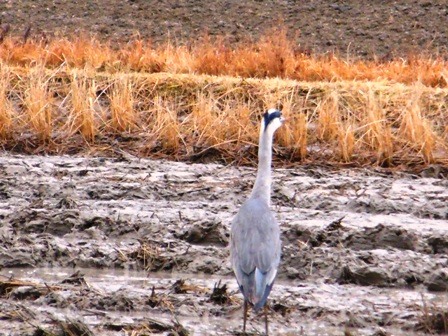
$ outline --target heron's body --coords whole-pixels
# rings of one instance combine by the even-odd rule
[[[255,310],[262,308],[265,304],[274,282],[280,260],[281,247],[280,238],[280,231],[276,221],[267,204],[259,199],[254,199],[250,198],[243,205],[234,220],[232,226],[232,237],[238,236],[243,244],[238,244],[235,239],[231,239],[232,258],[232,262],[235,274],[241,291],[248,302],[253,305]]]
[[[243,328],[245,333],[247,308],[249,303],[256,311],[263,307],[266,307],[267,299],[273,286],[280,260],[281,251],[280,230],[277,222],[270,208],[271,176],[272,144],[274,132],[283,122],[280,111],[272,109],[264,114],[260,130],[259,161],[257,176],[252,192],[249,198],[242,206],[232,222],[230,250],[232,266],[239,286],[244,298],[244,321]],[[266,320],[266,334],[268,333],[267,320],[267,315],[265,315]]]

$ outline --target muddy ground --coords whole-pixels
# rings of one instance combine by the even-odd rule
[[[120,158],[13,156],[3,153],[0,159],[0,335],[82,335],[162,334],[167,335],[236,335],[241,331],[242,319],[241,298],[231,272],[227,249],[230,222],[240,205],[249,194],[255,173],[254,169],[213,164],[191,164],[140,159],[125,155]],[[447,316],[448,258],[448,180],[382,170],[362,169],[334,169],[330,167],[300,165],[290,169],[274,169],[273,206],[282,230],[283,251],[278,280],[271,295],[270,326],[273,335],[417,335],[429,330],[443,331]],[[263,331],[263,318],[251,313],[247,329],[256,335]]]
[[[106,158],[11,156],[1,152],[0,161],[0,335],[124,335],[128,334],[201,335],[238,335],[242,324],[241,296],[231,274],[227,247],[230,221],[249,192],[255,172],[249,168],[153,161],[130,157]],[[448,284],[448,182],[444,174],[422,174],[439,178],[369,169],[333,169],[329,167],[299,165],[293,169],[277,169],[274,174],[273,205],[282,228],[283,253],[278,280],[271,295],[270,326],[273,335],[419,335],[426,331],[445,332],[448,318],[447,290]],[[434,54],[445,51],[448,44],[448,5],[445,0],[356,1],[190,1],[103,0],[91,1],[44,0],[34,1],[0,0],[1,27],[10,26],[9,34],[21,37],[31,24],[31,38],[40,39],[43,31],[48,38],[84,31],[92,32],[102,40],[125,43],[137,33],[158,43],[169,39],[182,43],[191,42],[206,31],[213,35],[228,35],[231,43],[258,36],[273,27],[284,26],[302,50],[320,53],[335,52],[369,58],[375,55],[386,59],[424,50]],[[248,329],[256,335],[264,329],[262,317],[251,314]]]
[[[318,53],[337,52],[338,54],[371,58],[375,55],[381,58],[399,57],[424,51],[433,54],[446,53],[448,42],[448,3],[444,0],[402,0],[394,1],[346,0],[274,1],[252,0],[245,1],[233,0],[219,1],[177,0],[82,0],[74,2],[67,0],[0,0],[0,18],[4,26],[9,24],[11,35],[22,36],[30,24],[32,37],[40,39],[43,31],[47,37],[66,35],[83,31],[95,34],[99,39],[125,43],[138,34],[143,38],[159,43],[168,40],[181,43],[194,41],[206,32],[213,36],[218,35],[228,36],[229,42],[233,43],[258,37],[273,27],[284,27],[288,29],[290,37],[296,42],[298,48]]]

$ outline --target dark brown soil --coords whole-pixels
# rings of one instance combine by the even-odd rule
[[[291,38],[302,48],[319,53],[335,51],[344,56],[348,54],[369,58],[376,54],[379,58],[394,56],[406,56],[410,53],[429,52],[433,54],[446,51],[448,43],[448,3],[444,0],[404,0],[394,1],[346,0],[277,1],[249,0],[204,1],[190,0],[181,1],[169,0],[100,0],[92,1],[44,0],[32,1],[0,0],[0,15],[3,25],[9,24],[13,35],[23,35],[28,25],[32,26],[31,35],[38,38],[43,31],[48,35],[61,35],[85,31],[95,34],[99,39],[125,42],[137,34],[144,38],[149,38],[157,43],[169,40],[181,43],[195,40],[206,32],[212,35],[226,35],[231,43],[258,37],[274,27],[284,27],[288,29]]]

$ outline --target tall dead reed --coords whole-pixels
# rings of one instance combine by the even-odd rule
[[[134,105],[135,101],[133,84],[129,76],[118,76],[112,84],[110,88],[109,100],[111,117],[110,128],[116,132],[128,132],[134,130],[137,126],[138,121],[137,119],[137,115],[134,109]]]
[[[433,151],[438,137],[433,130],[431,123],[425,116],[425,112],[422,110],[421,101],[422,92],[423,88],[421,84],[415,84],[413,93],[408,103],[400,115],[400,124],[399,135],[405,139],[405,146],[411,149],[419,152],[422,156],[426,163],[433,163],[434,161]]]
[[[11,81],[9,68],[0,61],[0,139],[7,139],[12,135],[13,117],[14,110],[12,105],[8,97],[8,92],[10,89],[10,83]]]
[[[301,99],[295,99],[296,93],[296,89],[292,89],[282,102],[282,114],[286,121],[284,125],[277,133],[278,142],[280,145],[293,149],[290,155],[291,160],[298,159],[300,160],[305,158],[308,152],[308,130],[309,116],[303,108],[306,103],[306,96]],[[272,106],[272,104],[268,104],[267,106]]]
[[[175,155],[180,152],[181,144],[183,140],[183,136],[181,132],[181,123],[178,117],[177,108],[173,100],[165,98],[161,96],[156,96],[153,100],[153,106],[149,111],[149,116],[145,123],[148,137],[156,143],[155,147],[161,147],[162,150]]]
[[[339,133],[340,119],[341,117],[338,92],[336,91],[332,91],[325,96],[319,101],[318,106],[316,110],[317,114],[316,122],[317,126],[318,137],[324,142],[330,142],[335,140]]]
[[[54,101],[48,83],[50,79],[42,65],[38,65],[29,69],[28,77],[25,86],[23,101],[25,115],[24,119],[27,125],[31,127],[32,132],[37,135],[41,141],[48,141],[51,137],[53,126],[53,105]]]
[[[92,142],[97,132],[97,127],[95,119],[96,112],[95,109],[95,105],[97,98],[96,94],[97,88],[95,79],[89,78],[82,74],[78,74],[78,71],[73,71],[70,86],[70,113],[67,122],[68,129],[70,134],[80,133],[86,140]]]
[[[390,163],[393,156],[393,142],[391,126],[387,119],[385,110],[383,107],[383,100],[381,92],[377,93],[370,87],[367,92],[365,98],[365,108],[363,112],[364,117],[363,124],[364,125],[361,130],[362,135],[361,138],[370,149],[376,151],[377,162],[387,166]]]

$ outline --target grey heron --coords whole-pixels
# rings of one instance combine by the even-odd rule
[[[268,333],[267,300],[273,286],[280,260],[281,249],[280,230],[277,222],[270,209],[272,146],[274,133],[282,124],[284,120],[280,111],[276,109],[269,109],[263,116],[261,123],[258,156],[258,170],[253,189],[249,198],[245,201],[232,221],[230,251],[232,267],[244,299],[244,306],[243,333],[245,333],[248,308],[250,304],[256,312],[264,306],[266,336]]]

